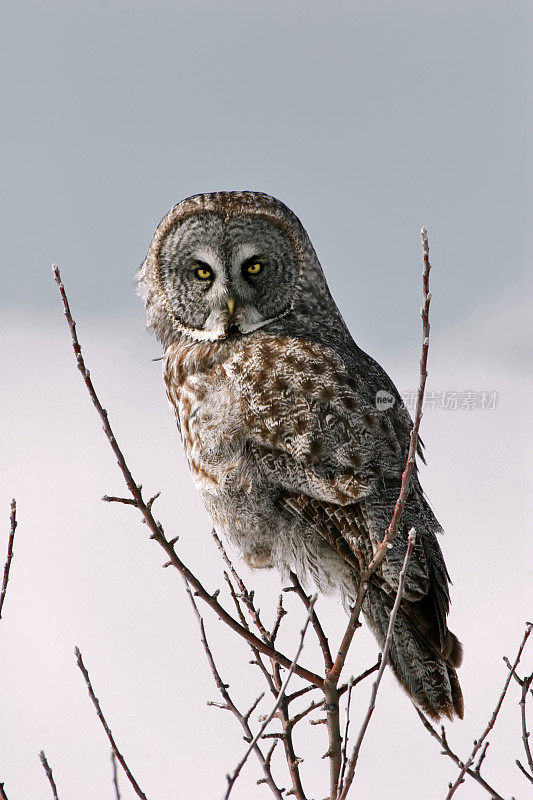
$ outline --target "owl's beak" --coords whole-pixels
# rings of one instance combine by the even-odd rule
[[[227,301],[227,306],[229,310],[231,316],[233,316],[235,307],[235,300],[231,298],[230,297]]]

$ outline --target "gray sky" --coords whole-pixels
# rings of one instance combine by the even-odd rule
[[[427,411],[421,426],[430,461],[421,478],[446,532],[442,544],[454,583],[451,627],[464,642],[466,656],[461,672],[467,711],[465,722],[450,729],[450,739],[464,757],[487,720],[505,677],[502,655],[512,656],[531,611],[531,282],[531,55],[531,4],[520,2],[194,2],[19,2],[0,9],[2,99],[2,214],[4,253],[2,305],[2,439],[4,455],[0,497],[7,527],[9,499],[17,496],[20,520],[10,586],[0,630],[0,773],[10,800],[50,797],[37,757],[40,747],[49,755],[62,798],[112,798],[107,747],[73,661],[73,646],[79,644],[113,728],[149,798],[219,797],[225,774],[238,761],[244,747],[236,722],[204,704],[217,698],[180,581],[159,567],[163,559],[130,508],[104,506],[98,498],[123,491],[116,466],[76,372],[49,265],[56,260],[62,270],[90,368],[138,481],[162,494],[158,513],[169,533],[181,533],[180,552],[213,589],[221,582],[218,557],[208,538],[209,523],[187,473],[160,378],[157,343],[144,331],[144,315],[131,283],[159,219],[177,200],[200,191],[239,188],[264,190],[281,198],[300,216],[316,247],[335,297],[358,343],[381,361],[402,392],[416,388],[420,332],[420,226],[429,228],[434,268],[429,391],[498,391],[497,407],[486,411]],[[362,758],[357,797],[434,798],[442,798],[455,772],[423,730],[393,679],[388,675]],[[516,691],[503,712],[487,758],[486,775],[502,793],[524,799],[527,788],[513,762],[522,756]],[[244,705],[256,696],[259,684],[245,651],[205,614],[221,668]],[[315,800],[327,794],[325,765],[317,757],[326,749],[321,726],[303,729],[299,747],[310,752],[303,771]],[[234,791],[234,800],[269,796],[252,761]],[[357,674],[375,658],[376,648],[367,631],[360,631],[348,669]],[[280,586],[276,574],[247,576],[273,614]],[[345,623],[334,599],[320,602],[334,641]],[[283,639],[290,651],[302,617],[298,607]],[[471,784],[460,789],[465,800],[485,796]],[[310,641],[302,659],[318,666]],[[368,691],[360,689],[360,716]],[[133,796],[122,782],[124,800]]]

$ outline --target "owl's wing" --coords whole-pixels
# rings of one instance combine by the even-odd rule
[[[410,589],[405,592],[401,607],[407,620],[435,654],[443,658],[452,666],[458,666],[462,657],[454,636],[448,632],[446,621],[449,605],[449,597],[446,583],[431,580],[432,567],[428,565],[424,540],[418,535],[410,564],[406,582]],[[366,521],[358,503],[340,506],[321,502],[304,495],[290,492],[281,492],[278,502],[281,507],[305,521],[321,534],[333,549],[359,573],[360,567],[353,549],[360,548],[366,565],[371,559],[373,554],[368,545],[369,539]],[[393,603],[398,585],[388,569],[380,571],[371,578],[372,584]],[[408,528],[402,524],[392,549],[401,541]]]
[[[287,511],[305,520],[347,561],[358,570],[357,548],[368,563],[383,537],[391,519],[406,459],[410,425],[409,415],[399,402],[379,411],[369,400],[369,375],[350,374],[337,354],[319,345],[294,339],[262,336],[226,368],[242,399],[242,410],[249,436],[248,443],[267,487],[278,489],[278,502]],[[389,596],[394,596],[407,545],[407,531],[414,525],[418,535],[406,580],[404,604],[417,604],[411,611],[418,630],[434,631],[442,650],[446,637],[446,618],[449,602],[447,573],[435,534],[439,526],[422,494],[415,477],[399,531],[376,579]]]

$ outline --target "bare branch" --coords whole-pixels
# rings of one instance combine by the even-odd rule
[[[143,793],[131,772],[124,758],[118,749],[111,730],[103,714],[99,701],[95,695],[88,672],[84,664],[80,650],[76,646],[75,652],[77,664],[83,676],[92,702],[102,725],[117,759],[121,765],[133,788],[138,797],[142,800],[147,800],[146,795]]]
[[[254,712],[265,695],[265,692],[262,692],[253,702],[248,711],[244,714],[244,718],[247,722],[253,713]]]
[[[111,750],[112,773],[112,777],[113,785],[115,792],[115,800],[121,800],[120,790],[119,787],[117,770],[116,757],[114,750]]]
[[[300,772],[300,765],[303,759],[296,755],[293,739],[293,728],[289,712],[289,702],[286,692],[281,701],[277,715],[282,724],[283,733],[273,735],[280,737],[283,744],[287,765],[292,785],[292,789],[286,793],[293,796],[298,800],[306,800],[306,795],[302,783]],[[273,663],[274,682],[279,693],[282,687],[281,670],[279,664]],[[264,738],[270,735],[265,733],[262,738]]]
[[[275,703],[248,747],[244,755],[230,776],[228,776],[228,787],[224,799],[225,800],[229,797],[232,788],[240,772],[253,748],[265,731],[268,725],[275,715],[278,710],[285,695],[288,684],[295,670],[296,665],[303,648],[306,631],[312,616],[317,596],[315,595],[310,601],[307,617],[300,633],[300,639],[296,653],[282,685]]]
[[[423,413],[423,405],[427,375],[427,365],[429,349],[429,337],[430,333],[429,312],[431,297],[429,289],[429,278],[431,267],[429,259],[429,247],[427,230],[423,227],[421,231],[423,252],[423,304],[421,310],[423,333],[420,363],[419,383],[413,428],[411,432],[407,463],[402,477],[400,493],[396,502],[392,519],[387,531],[368,568],[370,570],[375,564],[373,571],[384,560],[389,544],[396,534],[408,494],[418,446],[419,430]]]
[[[302,696],[310,691],[317,690],[315,689],[319,688],[311,684],[303,687],[298,690],[296,690],[290,694],[287,694],[286,697],[287,701],[290,703],[294,700]]]
[[[379,653],[376,663],[371,667],[366,670],[354,679],[352,676],[351,680],[352,686],[356,686],[359,683],[365,679],[374,672],[378,671],[382,662],[382,653]],[[339,690],[339,694],[343,693],[342,692],[342,686]],[[349,688],[349,684],[345,688],[345,690]]]
[[[254,656],[254,660],[250,663],[258,666],[262,673],[272,694],[276,696],[276,690],[273,681],[273,676],[265,665],[260,653],[250,641],[249,644]],[[249,625],[242,610],[240,600],[236,593],[234,586],[228,573],[224,570],[224,577],[227,583],[241,623],[244,628],[249,629]]]
[[[8,543],[8,550],[4,570],[2,588],[0,594],[0,620],[2,616],[2,610],[7,590],[7,586],[8,582],[11,563],[13,556],[13,548],[15,532],[17,526],[16,513],[16,500],[12,498],[11,502],[10,525],[10,533]]]
[[[478,759],[478,761],[474,768],[475,772],[479,773],[484,760],[486,756],[487,750],[489,746],[490,743],[487,739]]]
[[[532,783],[533,783],[533,776],[530,775],[517,758],[515,762],[515,763],[520,770],[528,780]]]
[[[345,800],[353,780],[361,746],[374,710],[380,683],[387,663],[394,624],[404,592],[405,578],[415,542],[415,531],[413,527],[409,532],[406,552],[401,572],[400,572],[396,597],[389,619],[389,623],[382,656],[382,660],[375,680],[372,689],[369,706],[349,761],[344,786],[340,788],[338,796],[340,800]]]
[[[456,780],[450,787],[445,800],[450,800],[458,788],[464,781],[464,777],[474,761],[477,753],[482,746],[484,741],[492,729],[495,723],[503,702],[509,685],[520,659],[528,638],[533,628],[533,624],[527,622],[526,630],[524,635],[512,668],[507,677],[504,686],[492,715],[487,725],[480,738],[474,742],[474,746],[470,755],[461,768]]]
[[[310,713],[316,709],[324,707],[324,702],[325,701],[321,700],[310,702],[310,705],[300,712],[296,714],[288,720],[288,724],[291,728],[293,727]]]
[[[351,676],[348,686],[348,690],[346,709],[346,715],[345,728],[342,747],[341,764],[341,769],[339,779],[339,788],[342,789],[344,782],[344,776],[348,761],[347,751],[349,732],[351,695],[354,684],[354,678]]]
[[[273,625],[270,639],[273,644],[276,640],[283,617],[288,613],[283,606],[283,595],[279,594],[278,603],[276,614],[276,618]]]
[[[326,672],[330,671],[333,666],[333,663],[328,640],[322,627],[315,611],[313,611],[311,621],[321,648]],[[291,571],[290,575],[295,591],[301,599],[308,611],[311,599],[304,590],[296,574]]]
[[[529,740],[530,733],[527,729],[526,712],[526,700],[531,686],[533,682],[533,672],[532,674],[522,680],[522,690],[520,702],[522,730],[522,738],[531,775],[528,774],[521,765],[519,765],[522,770],[533,783],[533,759],[530,747]]]
[[[0,800],[9,800],[6,793],[5,792],[4,785],[3,781],[1,784],[0,782]]]
[[[151,532],[151,536],[165,551],[169,559],[168,565],[176,568],[181,575],[193,588],[197,596],[211,608],[223,622],[261,652],[288,669],[291,667],[291,660],[244,627],[219,603],[216,592],[211,594],[205,589],[201,582],[179,557],[174,548],[175,539],[168,540],[164,533],[163,526],[153,517],[149,503],[144,500],[141,487],[136,483],[115,437],[109,421],[107,412],[103,407],[96,392],[82,354],[76,331],[76,325],[71,314],[68,301],[58,268],[54,264],[53,271],[63,305],[65,315],[70,331],[72,344],[78,366],[92,402],[101,420],[104,432],[114,453],[127,486],[133,498],[135,507],[141,512],[144,520]],[[323,686],[323,680],[320,676],[305,668],[298,665],[294,668],[297,675],[319,687]]]
[[[244,732],[246,741],[251,742],[247,755],[253,750],[261,764],[264,774],[264,781],[278,800],[282,800],[282,790],[276,784],[272,775],[270,766],[271,752],[269,757],[265,757],[258,743],[259,736],[254,738],[249,723],[250,717],[264,695],[260,695],[246,714],[242,714],[233,701],[228,691],[228,686],[224,683],[216,666],[213,655],[207,640],[204,622],[196,603],[190,587],[186,583],[186,589],[192,605],[200,630],[200,638],[216,685],[225,702],[221,707],[231,711],[238,720]],[[239,774],[234,772],[233,780],[230,785],[231,776],[228,776],[228,793]]]
[[[344,691],[348,691],[348,697],[346,705],[346,722],[344,732],[344,736],[341,741],[342,746],[341,755],[341,765],[339,781],[339,786],[343,786],[344,776],[348,762],[347,750],[348,746],[348,732],[350,725],[350,704],[352,691],[353,687],[378,670],[381,664],[382,655],[379,652],[378,659],[375,664],[367,669],[355,678],[352,676],[347,685],[339,688],[336,695],[340,698]],[[335,730],[332,728],[333,736]],[[330,747],[331,745],[331,734],[330,736]],[[328,723],[327,716],[325,722]]]
[[[336,798],[337,792],[338,780],[341,768],[341,746],[342,742],[340,728],[339,690],[338,692],[337,682],[329,682],[327,673],[324,688],[324,706],[326,713],[326,720],[328,735],[328,749],[324,757],[329,757],[330,779],[330,798]]]
[[[416,712],[427,731],[438,741],[442,748],[442,754],[450,758],[457,766],[462,767],[463,763],[457,754],[452,751],[448,743],[444,731],[442,727],[442,734],[439,734],[422,712],[415,706],[414,707]],[[505,800],[505,798],[500,794],[474,769],[468,768],[466,772],[471,777],[489,793],[492,800]]]
[[[521,686],[522,688],[523,682],[522,680],[516,672],[514,673],[513,674],[513,678],[517,684]],[[512,665],[508,658],[504,655],[502,659],[508,668],[508,669],[512,671]]]
[[[109,502],[109,503],[113,502],[136,506],[136,501],[130,498],[125,498],[121,497],[104,495],[101,499],[105,502]]]
[[[269,769],[271,768],[271,763],[272,757],[277,745],[279,740],[275,739],[266,757],[266,763]],[[256,781],[257,786],[266,783],[266,778],[261,778]],[[284,792],[285,790],[284,788],[279,791]]]
[[[339,697],[346,689],[348,693],[346,711],[346,716],[345,731],[343,739],[341,762],[341,769],[339,781],[339,786],[342,787],[348,759],[347,756],[347,750],[350,716],[350,711],[351,695],[353,688],[371,674],[379,669],[382,659],[382,654],[379,652],[376,664],[366,670],[357,677],[351,677],[348,684],[339,689]]]
[[[57,788],[53,776],[52,771],[50,767],[45,754],[43,750],[39,752],[39,757],[42,765],[51,787],[54,800],[58,800]]]
[[[260,612],[254,605],[254,593],[248,589],[233,564],[228,555],[223,543],[213,527],[211,534],[215,542],[239,589],[243,601],[246,606],[251,617],[265,643],[272,643],[272,636],[265,627],[261,621]]]

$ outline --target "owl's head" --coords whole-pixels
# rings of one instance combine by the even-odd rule
[[[246,335],[278,320],[291,312],[299,295],[306,270],[311,269],[320,281],[321,271],[309,238],[299,220],[283,203],[268,195],[257,192],[218,192],[190,197],[178,204],[166,215],[157,228],[145,260],[137,275],[138,288],[146,303],[148,323],[165,347],[182,334],[195,340],[217,340],[232,335]]]

